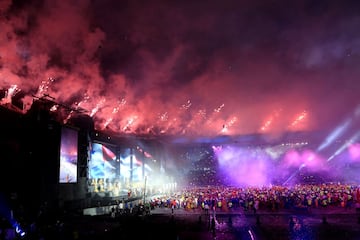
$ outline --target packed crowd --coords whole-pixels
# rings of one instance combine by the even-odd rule
[[[211,210],[224,211],[230,211],[238,209],[242,209],[245,211],[253,211],[264,210],[275,211],[283,209],[302,209],[310,211],[314,208],[321,208],[338,207],[346,209],[356,208],[360,208],[360,186],[348,184],[332,183],[328,184],[296,185],[291,187],[285,186],[255,187],[246,187],[242,188],[236,187],[214,186],[193,188],[188,188],[176,193],[161,197],[156,197],[151,200],[152,207],[160,207],[183,208],[186,210],[192,210],[201,209],[205,211]]]

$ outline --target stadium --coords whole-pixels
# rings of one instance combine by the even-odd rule
[[[79,1],[47,0],[0,0],[0,217],[0,239],[122,239],[258,239],[360,239],[360,127],[359,76],[360,36],[359,1],[313,1],[309,0],[245,1],[232,0],[222,1],[142,1],[87,0]]]
[[[28,112],[24,113],[6,105],[1,106],[2,135],[1,142],[3,157],[3,172],[1,181],[4,196],[8,201],[8,211],[12,212],[21,205],[24,209],[24,218],[33,220],[46,203],[46,208],[52,209],[54,215],[64,211],[79,214],[83,216],[107,216],[111,210],[110,206],[119,206],[120,202],[141,205],[147,202],[152,203],[151,210],[156,206],[159,196],[175,198],[184,189],[191,191],[198,189],[205,192],[220,188],[231,189],[270,189],[277,187],[292,189],[301,186],[321,186],[325,184],[329,186],[353,186],[351,192],[355,194],[360,178],[358,174],[360,165],[359,145],[350,127],[341,132],[335,129],[334,133],[314,132],[289,132],[277,136],[262,134],[252,134],[237,136],[224,135],[213,137],[193,137],[116,135],[110,131],[97,131],[91,118],[81,112],[76,114],[65,124],[57,119],[60,117],[49,110],[54,102],[44,99],[36,99]],[[185,205],[184,209],[198,209],[191,204]],[[352,209],[356,208],[356,195],[354,195]]]

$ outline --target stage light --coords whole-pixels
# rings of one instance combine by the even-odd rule
[[[27,234],[26,233],[21,227],[18,223],[15,223],[15,229],[16,233],[21,237],[23,237]]]
[[[329,157],[327,161],[329,162],[331,160],[336,156],[338,155],[346,149],[352,144],[359,139],[360,135],[360,131],[356,133],[351,137],[351,139],[347,141],[338,149],[337,149],[333,155]]]
[[[347,119],[344,123],[337,127],[333,132],[328,135],[323,143],[318,147],[317,151],[321,151],[322,150],[334,142],[336,139],[338,137],[345,132],[345,131],[350,125],[352,121],[350,120],[352,119]]]

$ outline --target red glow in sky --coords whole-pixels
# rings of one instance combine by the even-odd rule
[[[1,104],[14,100],[23,102],[25,111],[30,108],[34,97],[51,96],[55,102],[77,109],[81,109],[94,119],[96,128],[123,133],[215,136],[221,134],[235,135],[262,132],[302,131],[332,128],[348,115],[354,112],[359,103],[360,84],[359,79],[360,34],[359,1],[349,1],[346,5],[339,1],[246,1],[144,1],[86,0],[78,1],[46,0],[2,0],[0,4],[0,76]],[[71,112],[63,116],[64,120],[71,118]]]

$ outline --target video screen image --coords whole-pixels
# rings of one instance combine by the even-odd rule
[[[78,151],[78,131],[74,129],[66,127],[63,127],[61,131],[60,155],[59,181],[59,183],[77,183],[77,173]]]
[[[135,154],[138,152],[134,151],[133,154],[130,148],[126,148],[121,151],[120,156],[120,175],[125,181],[131,179],[132,182],[139,182],[143,180],[145,176],[149,176],[152,172],[151,168],[148,164],[144,164],[142,159],[141,154]]]
[[[97,179],[101,178],[104,179],[111,179],[116,177],[116,169],[117,169],[116,165],[117,165],[115,150],[111,150],[109,147],[104,145],[105,144],[97,143],[92,143],[91,148],[90,154],[89,169],[90,178]]]
[[[89,171],[89,191],[97,193],[106,193],[112,196],[127,195],[129,186],[136,186],[141,183],[143,185],[144,176],[149,176],[152,170],[148,164],[144,164],[144,160],[140,153],[138,157],[135,150],[129,148],[120,148],[115,145],[97,142],[91,144],[89,164],[88,163]]]

